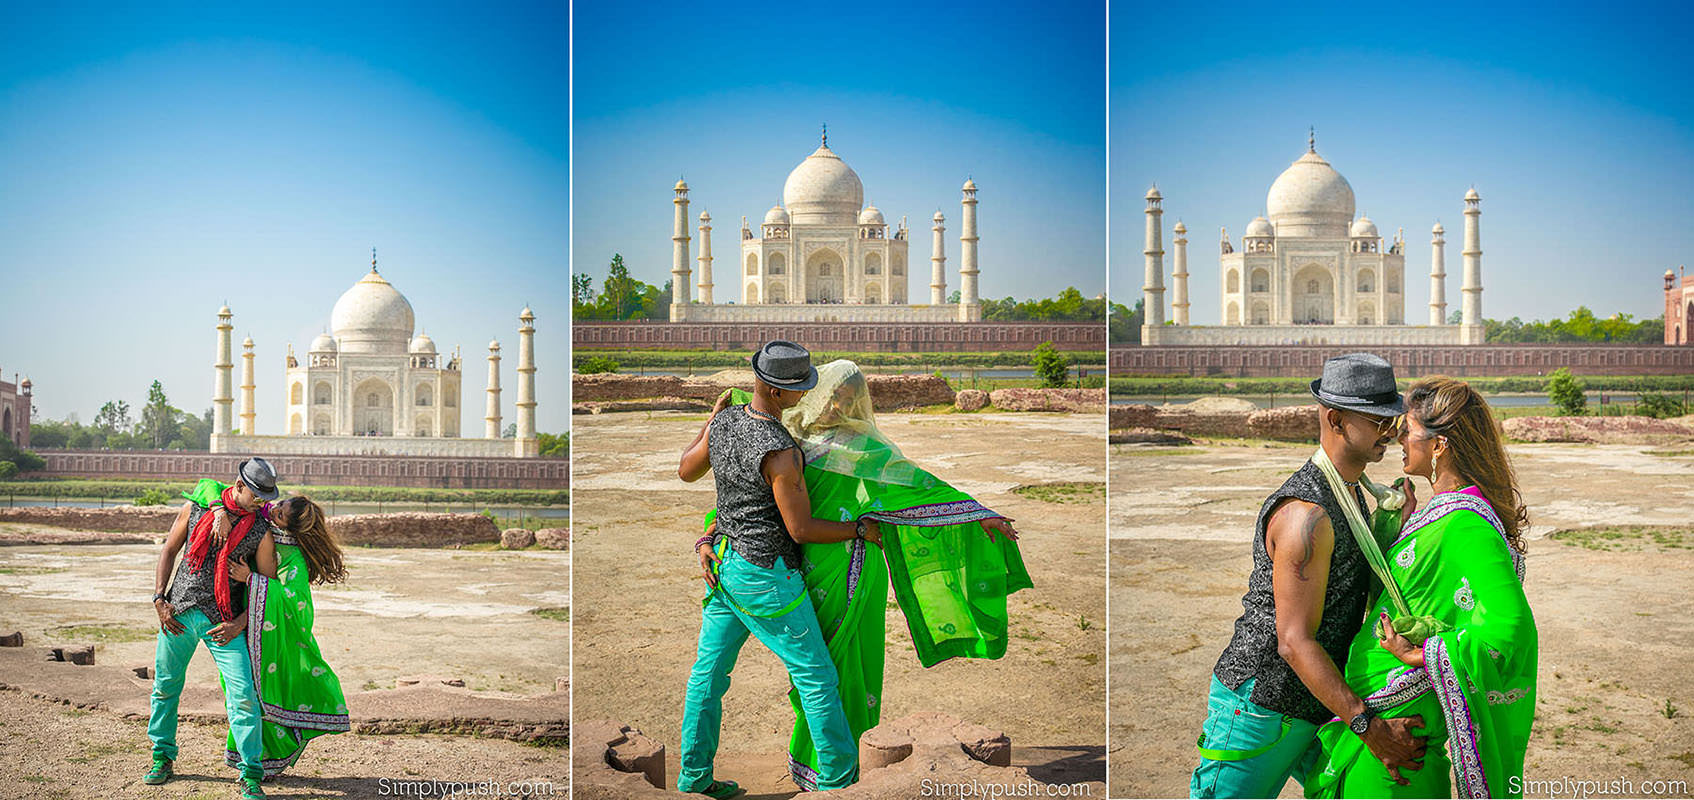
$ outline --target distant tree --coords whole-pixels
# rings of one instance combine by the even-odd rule
[[[1683,416],[1688,410],[1682,401],[1670,395],[1660,392],[1644,392],[1639,396],[1636,413],[1640,415],[1660,419],[1664,419]]]
[[[92,425],[102,433],[108,436],[121,432],[126,432],[132,427],[133,423],[129,415],[129,406],[126,401],[119,400],[106,402],[97,414]]]
[[[1446,321],[1450,325],[1457,325],[1462,324],[1462,310],[1456,309],[1449,314]]]
[[[514,423],[509,423],[502,434],[502,438],[515,438],[517,433],[517,425]]]
[[[1033,353],[1033,366],[1035,374],[1040,379],[1042,388],[1066,387],[1069,381],[1070,360],[1055,349],[1049,340],[1038,346]]]
[[[170,406],[160,381],[155,379],[149,389],[146,405],[142,408],[140,430],[142,437],[151,444],[152,449],[165,449],[179,433],[180,429],[176,419],[180,412]]]
[[[575,367],[575,373],[580,374],[616,373],[620,365],[617,361],[605,356],[592,356],[585,359]]]
[[[1561,416],[1582,416],[1586,410],[1585,383],[1573,376],[1567,368],[1561,367],[1550,373],[1546,386],[1549,399],[1557,409]]]
[[[18,474],[19,470],[16,464],[9,461],[0,461],[0,480],[7,480],[12,478]]]
[[[573,310],[594,305],[595,295],[592,285],[592,276],[587,273],[577,273],[572,276],[572,292]]]
[[[540,457],[559,458],[569,458],[569,432],[556,435],[543,432],[538,434],[538,445]]]
[[[1113,344],[1139,344],[1143,317],[1143,300],[1138,299],[1132,308],[1119,304],[1113,304],[1108,324],[1109,342]]]
[[[66,447],[70,438],[73,428],[68,423],[49,420],[40,420],[32,423],[31,430],[31,442],[32,446],[45,449],[58,449]]]
[[[955,290],[950,294],[949,294],[946,302],[949,304],[958,304],[960,301],[962,296],[960,290]]]

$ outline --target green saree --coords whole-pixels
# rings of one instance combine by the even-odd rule
[[[887,605],[890,586],[905,617],[919,661],[926,668],[955,657],[999,659],[1007,651],[1008,595],[1033,585],[1015,541],[988,538],[979,522],[1001,516],[904,458],[899,449],[876,429],[863,376],[851,361],[836,361],[819,368],[820,380],[797,407],[784,414],[784,424],[795,433],[805,459],[804,475],[814,517],[849,521],[867,516],[881,522],[882,547],[859,541],[803,545],[801,570],[839,677],[839,692],[854,740],[880,722],[886,643]],[[796,695],[790,691],[795,718],[789,749],[790,775],[801,788],[814,789],[818,757]],[[736,389],[731,402],[746,403],[751,397]]]
[[[248,588],[248,650],[262,711],[263,767],[266,778],[278,776],[299,759],[308,741],[320,735],[350,731],[350,722],[340,681],[321,654],[312,630],[315,614],[305,557],[289,535],[273,526],[278,562],[278,578],[273,580],[254,572]],[[226,746],[226,763],[240,764],[231,739]]]
[[[1534,714],[1538,644],[1536,626],[1523,589],[1523,556],[1510,547],[1492,507],[1473,490],[1440,493],[1410,519],[1400,537],[1384,551],[1392,575],[1413,615],[1427,618],[1433,631],[1422,643],[1425,666],[1412,669],[1378,644],[1374,624],[1380,613],[1396,614],[1388,598],[1379,598],[1351,647],[1345,671],[1346,682],[1382,717],[1422,716],[1426,727],[1413,733],[1430,736],[1423,768],[1401,773],[1412,785],[1399,787],[1359,738],[1337,719],[1319,729],[1324,754],[1307,785],[1308,797],[1521,797],[1523,765]]]

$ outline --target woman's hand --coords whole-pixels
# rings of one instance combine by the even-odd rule
[[[220,548],[230,530],[230,525],[227,512],[221,507],[208,510],[208,513],[213,513],[214,517],[211,528],[211,543],[213,548]]]
[[[155,609],[160,621],[161,627],[166,633],[174,635],[184,633],[185,627],[175,619],[175,610],[166,599],[159,599],[154,601]]]
[[[1399,488],[1405,495],[1406,499],[1402,509],[1402,521],[1410,521],[1417,510],[1417,500],[1412,479],[1402,479],[1397,481]]]
[[[244,584],[248,582],[252,572],[244,563],[231,559],[228,563],[229,577],[236,582]]]
[[[247,623],[247,618],[245,614],[239,614],[235,619],[220,624],[212,628],[209,634],[215,643],[219,645],[226,645],[245,630]]]
[[[716,523],[715,521],[706,528],[706,539],[697,544],[696,553],[699,558],[702,576],[709,586],[715,589],[717,585],[714,567],[720,560],[716,554],[712,541],[715,536]]]
[[[1379,645],[1390,652],[1403,663],[1414,668],[1419,668],[1425,665],[1423,650],[1420,646],[1415,645],[1407,638],[1394,630],[1392,621],[1386,613],[1380,613],[1377,624],[1377,633]]]
[[[726,389],[719,397],[716,401],[712,410],[712,416],[714,417],[730,405],[731,390]]]
[[[983,520],[979,523],[990,541],[994,541],[996,532],[1012,541],[1019,540],[1019,534],[1011,524],[1014,520],[1004,517],[995,517]]]

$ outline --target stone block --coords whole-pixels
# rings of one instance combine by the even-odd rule
[[[529,547],[536,543],[536,536],[534,532],[520,528],[505,529],[501,534],[501,548],[506,549],[521,549]]]

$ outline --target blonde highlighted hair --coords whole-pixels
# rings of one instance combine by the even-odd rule
[[[1503,525],[1508,543],[1521,554],[1524,550],[1523,536],[1529,526],[1529,517],[1495,417],[1483,397],[1466,382],[1447,376],[1435,376],[1418,380],[1406,393],[1407,415],[1415,419],[1432,434],[1446,438],[1447,453],[1442,460],[1450,459],[1462,479],[1478,487]]]

